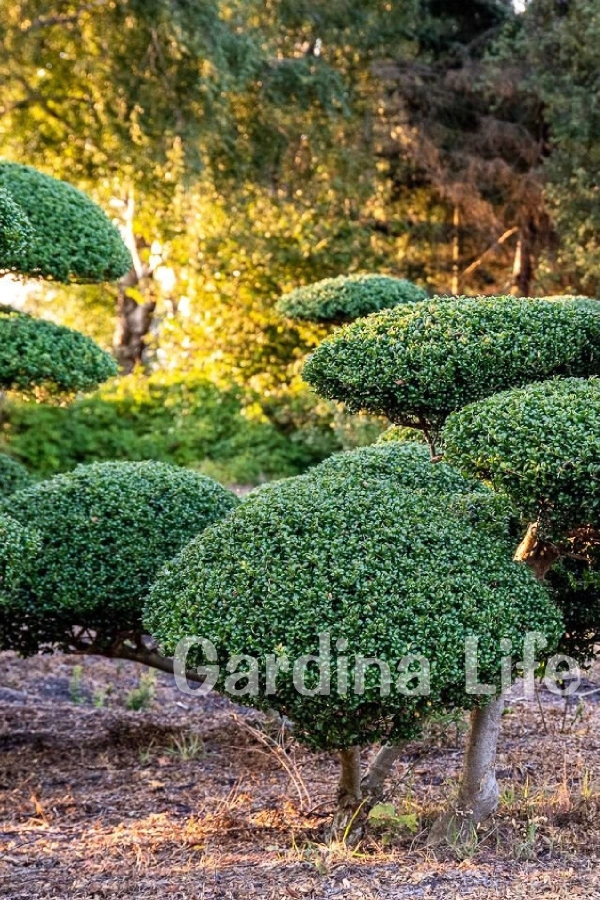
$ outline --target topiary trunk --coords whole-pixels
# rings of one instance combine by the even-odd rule
[[[340,751],[341,770],[337,796],[337,806],[332,827],[332,836],[338,840],[346,839],[353,826],[362,802],[361,777],[361,762],[360,747],[354,746]]]
[[[471,714],[471,724],[463,768],[463,775],[456,802],[435,822],[429,837],[429,843],[433,845],[448,843],[452,845],[467,843],[472,840],[478,824],[488,818],[498,807],[499,791],[495,773],[495,766],[498,738],[505,699],[501,697],[490,702],[487,706],[474,709]]]
[[[396,745],[382,745],[361,783],[362,794],[369,809],[383,799],[385,783],[395,762],[401,754],[404,744]]]

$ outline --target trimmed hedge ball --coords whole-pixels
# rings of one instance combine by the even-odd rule
[[[8,248],[0,259],[0,269],[28,276],[53,280],[66,283],[72,282],[95,283],[115,280],[124,275],[132,266],[131,257],[117,230],[100,207],[79,190],[65,182],[44,174],[31,167],[3,161],[0,165],[0,189],[6,190],[28,219],[32,229],[31,238],[25,247]]]
[[[69,630],[76,625],[97,631],[96,645],[108,647],[118,633],[140,630],[143,601],[157,571],[190,540],[239,504],[236,496],[209,478],[192,471],[157,462],[109,462],[80,466],[71,473],[59,475],[11,496],[0,504],[0,512],[38,531],[42,543],[38,563],[28,580],[28,590],[10,614],[24,626],[10,648],[25,653],[36,652],[41,644],[69,649]],[[7,621],[0,621],[0,646],[7,647]]]
[[[0,305],[0,389],[28,392],[40,385],[59,392],[86,391],[93,389],[100,383],[117,374],[117,366],[112,357],[101,349],[88,337],[78,332]]]
[[[363,410],[388,416],[395,424],[438,431],[450,413],[494,393],[557,375],[584,377],[600,373],[600,317],[579,301],[558,302],[507,297],[439,299],[388,310],[346,326],[324,341],[306,361],[303,376],[322,397],[344,402],[351,412]]]
[[[0,188],[0,271],[4,268],[7,261],[14,259],[16,255],[23,252],[28,243],[32,238],[32,230],[29,221],[21,208],[12,198],[6,190]]]
[[[432,709],[469,708],[482,699],[465,691],[465,637],[479,636],[479,676],[498,684],[502,637],[521,645],[524,632],[538,629],[554,644],[562,632],[562,622],[545,589],[524,566],[512,561],[513,544],[477,526],[461,497],[422,495],[395,487],[390,478],[372,479],[366,487],[354,472],[348,476],[292,478],[247,498],[230,516],[205,532],[162,569],[148,598],[145,622],[166,653],[172,655],[182,637],[195,636],[212,641],[220,668],[216,689],[242,704],[264,709],[274,708],[295,722],[295,736],[313,748],[334,749],[381,740],[395,741],[414,736]],[[331,647],[331,690],[307,696],[298,691],[318,688],[317,667],[312,664],[301,678],[302,656],[320,653],[320,635],[328,633]],[[357,656],[375,657],[389,665],[394,678],[389,693],[382,696],[379,666],[365,664],[364,679]],[[415,693],[428,687],[414,675],[410,655],[425,656],[430,662],[429,693]],[[266,691],[267,656],[289,661]],[[194,645],[188,655],[188,666],[214,664]],[[404,672],[406,690],[399,690],[396,681]]]
[[[289,318],[341,324],[390,307],[422,301],[427,297],[427,291],[407,280],[374,274],[342,276],[330,278],[299,288],[284,296],[278,302],[276,308],[280,314]]]
[[[8,496],[32,484],[34,480],[25,467],[16,460],[0,452],[0,498]]]
[[[533,522],[540,518],[541,529],[550,537],[566,536],[575,529],[590,525],[597,527],[600,520],[600,379],[552,379],[500,394],[464,408],[449,418],[443,433],[447,460],[469,477],[484,478],[497,490],[505,493],[527,521]]]

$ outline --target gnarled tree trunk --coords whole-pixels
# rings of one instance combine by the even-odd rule
[[[516,551],[514,559],[524,563],[532,570],[537,580],[543,581],[546,575],[560,556],[560,551],[552,544],[539,539],[537,523],[531,523],[525,536]]]

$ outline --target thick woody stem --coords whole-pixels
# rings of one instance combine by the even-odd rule
[[[538,523],[531,523],[528,528],[527,532],[515,554],[514,559],[527,565],[539,581],[543,581],[548,572],[560,557],[560,550],[554,544],[538,539]]]
[[[467,748],[465,754],[462,780],[456,802],[435,823],[429,835],[429,845],[448,843],[453,846],[468,843],[472,840],[477,826],[491,815],[498,807],[499,791],[495,773],[496,750],[505,700],[501,697],[490,702],[487,706],[474,709],[471,714],[471,724]]]
[[[337,796],[337,807],[332,828],[332,836],[338,840],[342,840],[346,838],[362,802],[361,779],[361,762],[360,749],[357,745],[340,751],[341,770]]]

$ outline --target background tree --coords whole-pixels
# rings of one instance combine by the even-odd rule
[[[561,242],[554,256],[556,266],[568,275],[564,282],[568,289],[595,295],[599,286],[598,217],[596,187],[599,169],[598,140],[600,132],[600,107],[598,99],[598,69],[595,50],[600,34],[600,13],[596,5],[588,0],[572,0],[568,4],[552,0],[530,0],[523,14],[498,48],[499,65],[506,69],[506,60],[511,58],[513,70],[520,73],[521,87],[520,93],[526,102],[535,102],[543,115],[546,136],[542,171],[545,203]]]

